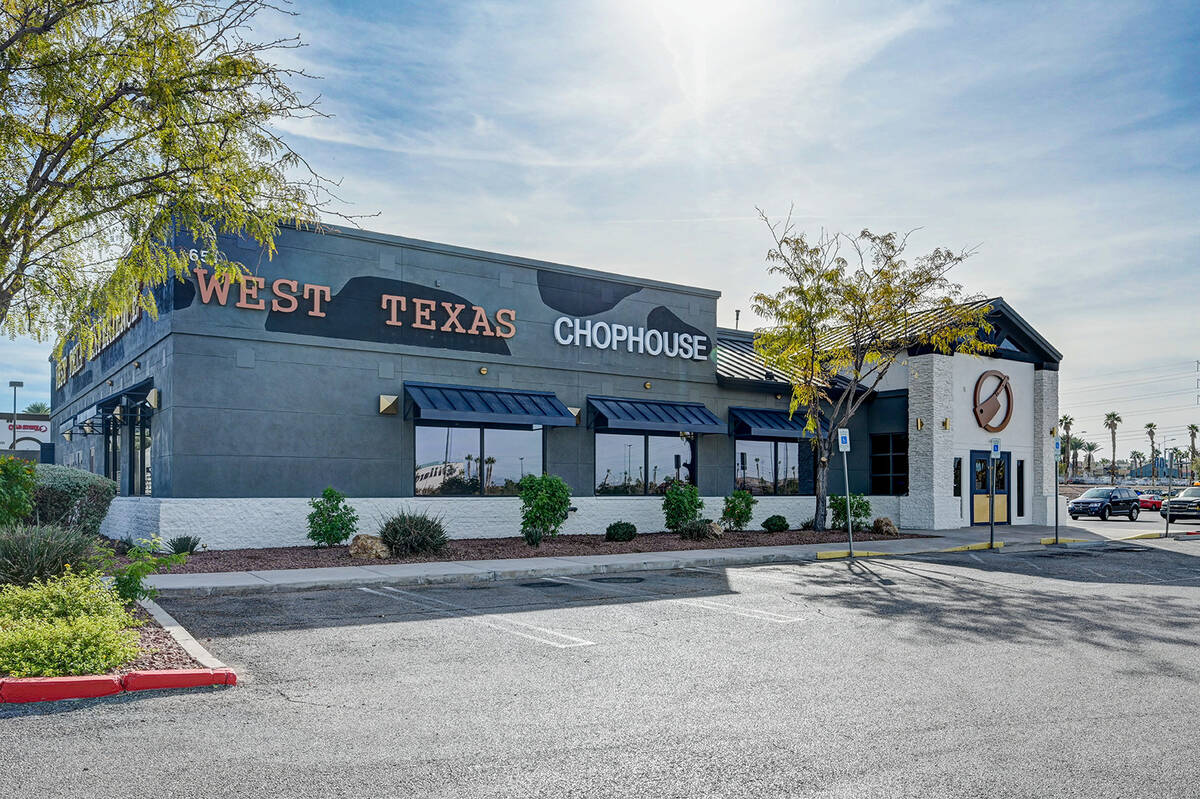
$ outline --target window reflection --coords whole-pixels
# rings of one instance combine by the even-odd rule
[[[487,428],[484,432],[483,463],[482,476],[485,493],[491,495],[514,495],[518,493],[517,483],[526,474],[540,474],[542,470],[542,429],[522,430]]]
[[[595,494],[600,495],[631,495],[644,493],[644,436],[596,433],[595,438]]]
[[[678,436],[647,436],[648,463],[650,479],[649,484],[649,494],[664,494],[672,480],[695,484],[696,480],[693,453],[693,442]]]
[[[739,490],[744,490],[756,495],[769,495],[775,492],[775,474],[776,468],[773,442],[742,440],[735,441],[735,487]]]
[[[735,443],[735,488],[759,495],[811,495],[815,493],[815,453],[809,441],[764,441],[737,439]]]

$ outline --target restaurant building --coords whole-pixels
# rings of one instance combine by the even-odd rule
[[[111,535],[198,535],[211,548],[304,544],[309,499],[330,485],[352,497],[364,532],[373,532],[379,518],[403,507],[441,513],[453,537],[518,535],[520,506],[514,489],[523,474],[549,472],[565,478],[574,495],[567,533],[600,532],[613,520],[633,521],[642,532],[662,529],[661,494],[670,478],[693,482],[705,499],[705,515],[719,516],[723,497],[739,487],[759,495],[753,524],[777,512],[797,526],[814,515],[814,455],[801,418],[788,418],[789,387],[755,358],[751,333],[716,327],[717,291],[363,231],[287,229],[270,260],[249,240],[224,236],[219,245],[252,273],[241,284],[214,280],[206,253],[181,237],[174,243],[194,261],[194,275],[156,290],[157,318],[134,311],[111,325],[91,359],[74,350],[52,368],[54,461],[112,476],[121,488],[104,527]],[[1060,354],[1000,298],[993,304],[995,355],[981,358],[910,350],[851,422],[850,487],[870,498],[873,516],[888,516],[905,528],[951,528],[987,521],[987,451],[994,436],[1004,442],[997,482],[997,521],[1015,524],[1045,523],[1053,511],[1053,442]],[[831,465],[830,488],[843,486],[840,458]]]

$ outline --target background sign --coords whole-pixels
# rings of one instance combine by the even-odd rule
[[[989,440],[991,445],[990,456],[993,459],[999,459],[1001,455],[1001,438],[993,438]]]
[[[838,428],[838,447],[840,452],[850,452],[850,434],[848,428]]]

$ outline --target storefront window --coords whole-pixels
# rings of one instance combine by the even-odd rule
[[[600,495],[635,495],[664,493],[670,480],[676,479],[696,484],[696,465],[694,440],[681,438],[677,435],[642,435],[597,433],[595,437],[595,494]]]
[[[902,433],[871,435],[870,440],[870,475],[871,493],[877,495],[905,495],[908,490],[907,434]]]
[[[643,477],[644,473],[644,435],[595,434],[595,494],[600,495],[639,495],[645,493]]]
[[[806,441],[767,441],[736,439],[735,444],[735,488],[759,495],[811,495],[815,493],[815,457],[811,444]]]
[[[775,473],[776,469],[774,441],[757,441],[738,439],[735,443],[735,488],[756,495],[769,495],[775,493]]]
[[[152,496],[151,459],[151,415],[148,409],[140,408],[135,419],[133,457],[134,462],[132,474],[134,482],[132,493],[139,495]]]
[[[694,471],[693,441],[675,436],[647,436],[647,449],[648,473],[650,477],[648,493],[655,494],[664,494],[672,479],[695,484],[696,478]]]
[[[122,480],[121,476],[124,450],[122,438],[122,424],[111,415],[105,418],[104,423],[105,440],[104,459],[104,475],[117,483],[119,494],[122,490]]]
[[[484,428],[483,433],[483,463],[482,476],[485,493],[489,495],[516,495],[518,491],[517,484],[525,474],[542,474],[542,432],[540,428],[532,430],[516,429]]]

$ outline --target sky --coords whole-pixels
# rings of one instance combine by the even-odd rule
[[[1186,447],[1185,424],[1200,421],[1200,267],[1200,5],[1189,3],[752,2],[661,1],[405,3],[296,0],[297,16],[262,19],[262,35],[299,33],[308,46],[287,55],[288,62],[322,78],[299,84],[332,118],[285,121],[286,137],[322,174],[340,180],[345,212],[376,215],[359,222],[367,229],[719,289],[719,324],[753,326],[750,295],[776,286],[764,272],[769,236],[755,207],[778,219],[789,212],[804,231],[913,230],[913,255],[940,246],[979,249],[955,274],[968,292],[1002,296],[1062,353],[1060,404],[1107,458],[1111,448],[1103,414],[1122,413],[1117,453],[1149,449],[1142,428],[1148,420]],[[1,341],[0,369],[27,383],[19,402],[48,399],[47,343]]]

